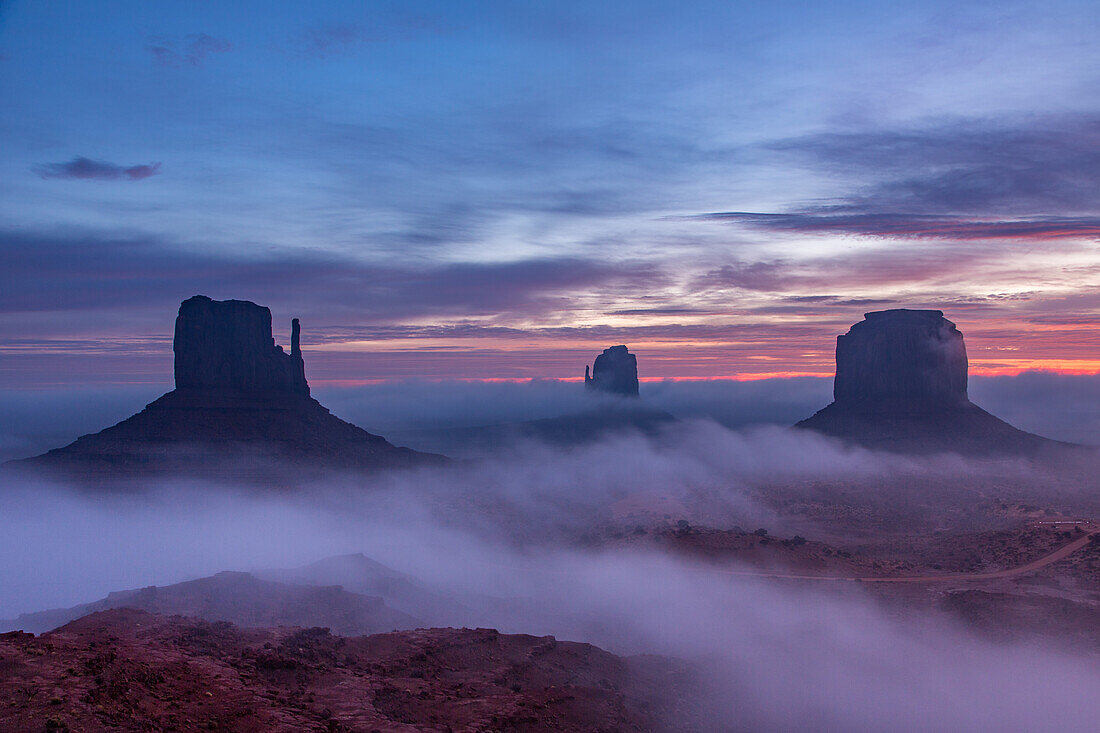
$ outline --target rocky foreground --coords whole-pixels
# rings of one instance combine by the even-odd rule
[[[90,615],[40,637],[20,632],[0,634],[0,731],[72,730],[393,731],[485,731],[489,730],[630,731],[683,728],[688,706],[684,700],[691,681],[684,667],[655,657],[621,658],[590,645],[524,635],[505,635],[489,629],[427,629],[345,638],[321,628],[241,629],[232,625],[120,608]],[[679,701],[684,710],[669,709],[669,701]]]

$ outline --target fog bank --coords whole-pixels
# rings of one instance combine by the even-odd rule
[[[594,399],[578,383],[554,380],[534,380],[526,382],[403,381],[353,387],[314,387],[313,394],[337,415],[381,435],[397,434],[398,443],[418,431],[488,425],[556,417],[592,408]],[[27,457],[65,444],[86,433],[98,431],[136,412],[162,392],[151,387],[98,387],[0,391],[0,460]],[[645,382],[641,385],[642,403],[683,418],[706,417],[730,428],[764,424],[789,425],[813,414],[831,400],[831,379],[797,378],[750,381],[713,380]],[[1100,445],[1100,375],[1075,376],[1050,373],[1027,373],[1013,377],[970,377],[970,396],[977,404],[1022,429],[1060,440]]]
[[[1100,712],[1100,701],[1090,692],[1100,684],[1100,667],[1094,658],[1046,647],[995,644],[977,639],[942,619],[888,616],[857,588],[785,583],[727,574],[723,568],[676,559],[648,550],[592,550],[543,544],[516,545],[508,529],[516,523],[543,522],[555,511],[564,526],[584,521],[595,506],[625,490],[689,491],[712,481],[725,480],[724,495],[736,512],[754,508],[736,487],[761,476],[858,475],[923,468],[864,453],[844,453],[816,439],[771,453],[762,448],[782,439],[768,431],[741,438],[712,427],[711,443],[694,433],[695,450],[648,451],[639,443],[624,439],[578,451],[553,452],[543,447],[493,465],[472,466],[459,473],[429,471],[393,476],[367,487],[349,481],[316,486],[302,494],[259,494],[225,486],[184,483],[156,485],[142,495],[94,495],[27,481],[3,486],[6,511],[0,517],[0,615],[98,598],[110,590],[167,584],[228,569],[248,570],[301,565],[328,555],[361,552],[479,610],[478,625],[594,643],[618,654],[658,653],[688,660],[701,672],[700,700],[715,728],[746,727],[768,730],[1091,730]],[[506,523],[439,521],[439,501],[477,495],[508,506]]]

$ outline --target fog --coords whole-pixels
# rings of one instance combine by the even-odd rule
[[[402,381],[351,387],[315,386],[312,393],[336,415],[413,448],[424,431],[552,418],[592,408],[593,400],[578,383],[555,380],[535,380],[524,382]],[[165,391],[148,385],[24,390],[0,389],[0,461],[35,455],[111,425],[137,411]],[[746,381],[717,380],[645,382],[641,385],[642,403],[681,418],[709,418],[732,429],[767,424],[788,425],[809,416],[831,401],[832,380],[821,377]],[[1100,446],[1100,375],[1081,376],[1037,372],[1011,377],[971,377],[971,400],[1020,428],[1059,440]]]
[[[480,425],[554,417],[589,409],[593,401],[578,383],[555,380],[534,380],[527,382],[396,382],[347,388],[319,387],[312,392],[335,413],[360,425],[383,432]],[[732,429],[761,424],[790,425],[813,414],[832,400],[832,378],[799,378],[748,380],[671,380],[642,383],[640,389],[643,403],[682,418],[692,417],[709,418]],[[1017,376],[969,377],[970,400],[1019,428],[1058,440],[1100,445],[1100,375],[1069,375],[1046,372],[1027,372]]]
[[[364,537],[406,538],[405,547],[420,547],[424,522],[433,523],[432,538],[444,527],[522,548],[541,547],[584,534],[613,502],[632,496],[652,497],[677,508],[672,520],[697,518],[691,512],[704,510],[715,521],[777,524],[778,519],[743,490],[760,482],[806,478],[858,479],[896,473],[953,471],[954,459],[941,459],[937,464],[843,447],[816,435],[771,427],[738,434],[708,421],[678,423],[658,440],[628,433],[584,446],[560,449],[535,442],[519,444],[493,460],[359,477],[336,478],[294,493],[266,493],[256,488],[186,480],[150,480],[141,492],[103,493],[0,472],[5,509],[0,521],[0,554],[13,561],[0,567],[0,616],[51,606],[71,604],[122,587],[171,582],[224,569],[304,563],[325,555],[364,551]],[[389,563],[393,552],[375,547],[376,559]],[[171,550],[174,543],[188,544],[186,551]]]
[[[710,522],[714,526],[765,526],[781,536],[788,528],[759,497],[770,485],[839,482],[882,486],[878,499],[919,513],[914,494],[933,500],[954,483],[1030,487],[1039,494],[1057,499],[1059,483],[1023,461],[970,461],[950,456],[906,458],[845,447],[817,435],[765,425],[761,416],[821,401],[822,381],[804,380],[788,383],[661,383],[642,386],[647,403],[692,418],[672,425],[657,439],[627,433],[567,450],[525,441],[486,461],[363,477],[336,477],[295,492],[274,492],[193,480],[150,481],[143,492],[104,494],[6,473],[0,474],[4,508],[0,520],[0,617],[95,600],[114,590],[169,584],[222,571],[293,567],[333,555],[361,552],[477,609],[477,625],[593,643],[618,654],[656,653],[687,660],[701,670],[700,700],[715,728],[739,726],[773,730],[1093,730],[1100,715],[1100,667],[1095,658],[1045,644],[998,644],[979,638],[942,616],[891,613],[855,584],[790,583],[732,574],[743,566],[703,564],[638,546],[586,543],[585,536],[610,520],[614,503],[641,495],[664,503],[668,521]],[[336,414],[369,427],[413,428],[434,421],[520,420],[566,413],[590,404],[574,383],[407,385],[314,391]],[[124,404],[139,392],[94,396],[70,413],[59,398],[48,405],[68,425],[109,422],[137,408]],[[1041,379],[991,382],[989,396],[1051,418],[1040,399],[1017,400],[1016,387],[1089,392],[1097,379]],[[3,395],[4,415],[26,415],[5,440],[25,448],[49,432],[30,407],[37,396]],[[1064,417],[1060,430],[1087,430],[1088,406]],[[726,405],[713,418],[743,427],[733,431],[704,416],[709,401]],[[944,501],[972,502],[965,486]]]
[[[99,597],[109,590],[172,582],[229,568],[252,569],[300,564],[331,554],[360,551],[455,597],[482,596],[523,599],[529,612],[488,608],[478,625],[589,642],[620,654],[657,653],[689,660],[702,672],[700,699],[715,726],[747,726],[765,729],[872,730],[1090,730],[1100,711],[1100,700],[1090,693],[1100,682],[1100,668],[1094,660],[1043,647],[995,645],[975,638],[941,620],[893,619],[857,590],[773,584],[645,551],[600,551],[516,545],[504,537],[439,522],[430,508],[409,492],[412,483],[444,480],[442,474],[399,478],[379,495],[349,493],[350,486],[316,487],[309,495],[257,495],[219,486],[165,486],[143,496],[92,497],[42,485],[7,486],[8,508],[0,522],[0,549],[5,559],[0,575],[3,613]],[[560,490],[573,497],[590,487],[561,482]],[[499,478],[489,474],[485,484],[499,488]]]

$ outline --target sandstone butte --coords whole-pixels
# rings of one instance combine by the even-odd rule
[[[5,466],[65,473],[72,477],[110,480],[165,472],[270,481],[297,471],[318,469],[367,470],[439,463],[447,459],[397,446],[335,416],[310,395],[300,343],[300,323],[293,319],[290,354],[274,343],[270,309],[242,299],[218,301],[197,294],[180,305],[173,339],[175,388],[146,406],[142,411],[113,426],[36,457],[10,462]]]
[[[837,338],[833,403],[795,425],[868,447],[906,452],[952,452],[970,454],[1031,454],[1071,447],[1018,429],[971,403],[968,394],[968,361],[962,332],[938,310],[895,309],[864,314],[866,318]]]

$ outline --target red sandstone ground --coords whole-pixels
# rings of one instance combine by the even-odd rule
[[[488,629],[428,629],[347,638],[334,636],[324,629],[241,629],[232,625],[123,609],[95,613],[40,637],[16,632],[0,635],[0,729],[5,731],[196,730],[266,731],[535,731],[638,731],[681,727],[688,714],[684,694],[691,684],[687,670],[669,661],[653,657],[621,658],[590,645],[523,635],[504,635]],[[666,708],[667,701],[679,701],[680,710]]]

